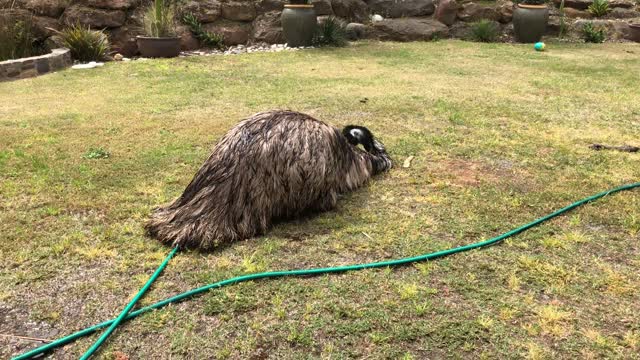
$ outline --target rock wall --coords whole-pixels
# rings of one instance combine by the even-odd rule
[[[483,19],[494,20],[501,30],[503,40],[512,38],[512,27],[511,20],[513,3],[505,0],[475,2],[470,0],[312,0],[319,17],[335,15],[351,23],[364,23],[365,27],[359,27],[358,35],[385,40],[405,41],[428,40],[435,38],[452,37],[466,38],[469,34],[470,23]],[[32,13],[39,37],[47,37],[53,35],[47,28],[59,29],[66,24],[79,23],[107,31],[114,49],[128,56],[134,55],[137,50],[134,37],[142,33],[142,18],[145,7],[151,0],[0,0],[0,9],[12,6]],[[223,34],[227,45],[262,42],[271,43],[284,43],[279,16],[286,1],[280,0],[179,0],[180,12],[191,12],[202,22],[207,30]],[[587,20],[607,27],[610,39],[621,40],[627,35],[629,22],[640,22],[640,8],[636,0],[610,0],[611,12],[601,19],[592,19],[590,13],[586,10],[593,0],[565,0],[565,14],[569,27],[576,35]],[[199,43],[182,24],[178,29],[184,50],[199,48]],[[551,5],[551,14],[547,33],[552,36],[559,31],[560,19],[557,7],[561,0],[554,0],[557,6]],[[381,15],[385,19],[371,24],[370,17],[374,14]]]
[[[0,82],[3,81],[33,77],[65,68],[72,65],[72,61],[69,49],[54,49],[49,54],[0,62]]]

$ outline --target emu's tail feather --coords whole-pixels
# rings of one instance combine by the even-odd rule
[[[197,219],[185,220],[180,221],[176,215],[175,210],[157,209],[151,216],[151,217],[145,225],[145,229],[148,235],[157,239],[163,243],[172,246],[177,246],[182,248],[195,247],[207,248],[212,246],[209,241],[205,241],[206,237],[198,233]]]
[[[213,249],[221,244],[231,242],[256,235],[258,232],[251,229],[245,229],[241,227],[231,226],[227,219],[223,216],[218,216],[209,212],[196,217],[192,216],[191,209],[187,206],[182,206],[174,209],[172,205],[167,207],[158,209],[153,212],[150,218],[144,226],[147,234],[163,243],[175,247],[188,248]]]
[[[170,211],[165,208],[159,208],[153,212],[150,218],[144,226],[148,235],[157,239],[161,242],[172,246],[187,247],[188,238],[184,235],[188,227],[183,226],[179,227],[170,219],[175,216],[169,214]]]

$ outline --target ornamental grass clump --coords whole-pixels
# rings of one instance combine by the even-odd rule
[[[90,27],[77,23],[59,31],[52,29],[61,37],[63,46],[69,48],[73,59],[83,62],[98,61],[105,60],[110,50],[110,47],[107,35],[103,31],[90,29]]]
[[[478,21],[471,24],[471,37],[474,41],[481,42],[486,42],[488,43],[497,41],[498,35],[498,29],[496,24],[492,21],[485,19]]]
[[[145,32],[147,36],[160,38],[165,37],[173,37],[176,35],[175,28],[175,19],[173,7],[166,3],[165,0],[154,0],[153,4],[146,10],[143,22]]]
[[[343,47],[348,44],[347,38],[346,25],[343,21],[333,16],[329,16],[324,22],[319,25],[313,40],[313,44],[317,46],[328,46]]]
[[[34,35],[31,16],[24,16],[12,10],[0,10],[0,61],[40,55],[46,52],[45,46],[37,41]]]

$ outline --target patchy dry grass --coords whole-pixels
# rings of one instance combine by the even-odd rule
[[[409,256],[486,239],[594,192],[640,179],[640,154],[589,151],[589,143],[636,144],[640,141],[640,47],[628,44],[584,45],[552,45],[546,53],[536,53],[528,46],[443,41],[432,43],[363,43],[345,49],[108,64],[92,71],[67,71],[0,86],[0,333],[55,338],[115,316],[169,251],[143,235],[142,224],[152,208],[177,196],[206,157],[212,145],[238,120],[260,110],[286,107],[310,113],[338,127],[355,122],[369,127],[384,141],[397,163],[414,155],[410,168],[397,167],[361,190],[343,197],[335,211],[276,226],[269,234],[208,253],[181,252],[143,301],[144,305],[182,291],[228,277],[255,271],[339,265]],[[245,283],[213,292],[138,318],[119,329],[100,354],[100,358],[261,358],[286,359],[321,358],[639,358],[640,338],[640,193],[633,191],[609,197],[496,246],[414,266],[317,277]],[[0,357],[21,353],[36,344],[0,336]],[[56,358],[77,358],[96,336],[78,341],[51,354]]]

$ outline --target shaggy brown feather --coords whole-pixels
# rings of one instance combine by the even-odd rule
[[[163,242],[176,246],[187,247],[212,248],[219,244],[248,238],[266,232],[273,220],[296,217],[305,212],[330,210],[336,205],[338,194],[352,190],[362,185],[375,173],[388,170],[391,166],[391,161],[381,143],[374,141],[374,148],[366,152],[351,144],[339,130],[305,114],[289,111],[270,111],[257,114],[239,123],[222,138],[181,196],[168,206],[156,209],[146,225],[147,233]]]

